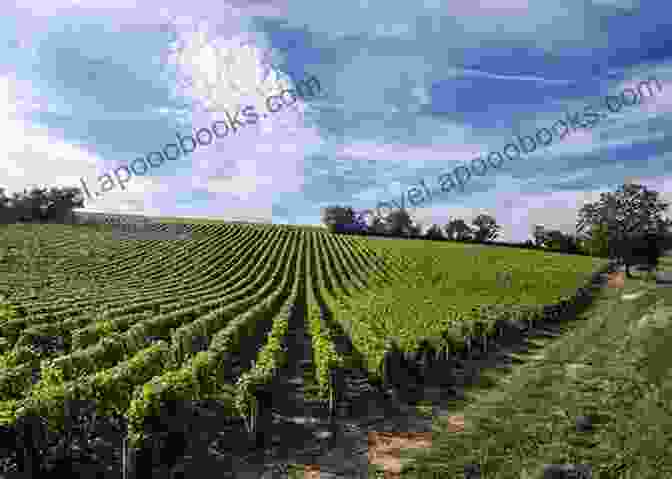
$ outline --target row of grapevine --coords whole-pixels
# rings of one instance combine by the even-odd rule
[[[57,294],[67,293],[66,285],[58,283],[59,279],[65,282],[69,278],[80,275],[97,278],[104,277],[108,280],[116,279],[111,273],[116,271],[117,279],[122,280],[126,272],[133,269],[140,258],[152,252],[164,250],[172,251],[176,250],[177,245],[159,241],[138,244],[135,248],[123,247],[123,243],[115,240],[101,241],[93,232],[89,231],[85,234],[80,232],[79,238],[76,234],[72,242],[72,248],[64,247],[60,249],[61,259],[55,262],[60,264],[60,271],[48,272],[49,276],[58,282],[49,290]],[[100,244],[106,245],[107,249],[97,254],[91,255],[92,250],[81,248],[81,241],[87,241],[93,246]],[[179,245],[184,248],[187,244],[198,244],[194,242],[184,242]],[[58,225],[49,225],[56,229]],[[126,280],[130,279],[127,274]]]
[[[299,241],[296,270],[293,286],[289,297],[279,312],[273,319],[273,323],[265,344],[259,352],[256,360],[252,368],[242,374],[236,383],[235,404],[237,410],[245,420],[248,430],[254,432],[259,405],[256,397],[258,390],[268,386],[278,372],[286,363],[287,351],[282,347],[288,331],[289,320],[296,311],[297,306],[302,300],[304,296],[304,280],[305,268],[304,259],[306,252],[305,244],[306,234],[301,234]]]
[[[239,255],[232,268],[224,271],[231,271],[231,275],[227,280],[220,283],[214,283],[213,287],[199,290],[193,293],[184,294],[178,299],[171,301],[167,298],[141,303],[145,307],[158,308],[159,312],[163,314],[194,307],[202,311],[206,308],[214,307],[221,304],[221,299],[229,294],[234,294],[260,273],[277,247],[282,246],[277,235],[269,235],[258,248],[248,249],[244,254]],[[107,316],[115,318],[95,324],[74,333],[72,346],[89,344],[104,334],[106,330],[120,331],[132,324],[129,308],[121,308],[106,312]],[[270,244],[271,248],[264,248]]]
[[[336,371],[344,365],[344,358],[337,353],[326,318],[326,307],[323,298],[327,294],[322,274],[317,258],[315,245],[318,232],[308,232],[309,244],[308,251],[305,256],[306,272],[306,319],[309,333],[312,342],[313,358],[315,366],[319,397],[324,400],[329,400],[330,411],[333,411],[334,403],[333,377]]]
[[[495,252],[475,246],[440,245],[431,248],[421,242],[391,241],[331,234],[320,230],[263,226],[206,225],[195,227],[201,234],[186,242],[114,240],[87,231],[69,239],[63,229],[50,224],[39,241],[30,240],[30,228],[20,228],[14,237],[1,232],[11,240],[10,261],[0,260],[0,275],[28,285],[11,288],[13,301],[24,310],[17,316],[4,314],[0,319],[0,419],[10,425],[29,415],[45,416],[52,428],[63,430],[63,407],[69,399],[94,401],[100,414],[126,415],[132,447],[141,444],[153,419],[168,402],[215,398],[228,409],[231,416],[243,416],[249,430],[255,430],[261,399],[288,358],[283,347],[291,320],[304,316],[311,344],[320,399],[328,401],[332,412],[338,392],[336,378],[351,359],[338,352],[336,340],[349,340],[362,357],[370,379],[388,381],[401,364],[394,361],[400,354],[412,358],[429,348],[437,355],[469,355],[476,347],[487,350],[492,338],[503,333],[507,319],[522,319],[532,323],[548,311],[544,302],[562,297],[593,264],[577,261],[571,265],[536,253]],[[70,264],[62,264],[66,273],[49,270],[47,284],[38,277],[42,263],[54,260],[59,247]],[[57,347],[43,350],[33,344],[52,337],[62,341]],[[514,283],[501,288],[496,272],[511,271]],[[567,298],[554,312],[569,310]],[[9,282],[0,281],[0,294]]]
[[[241,342],[245,337],[257,337],[256,330],[275,315],[290,293],[296,271],[298,248],[297,233],[293,233],[290,242],[291,247],[290,254],[282,261],[284,267],[276,270],[274,275],[263,289],[265,292],[248,305],[257,304],[245,312],[222,324],[221,317],[213,317],[209,324],[204,324],[201,331],[193,330],[193,334],[214,334],[208,350],[200,352],[188,359],[180,369],[156,377],[135,392],[127,413],[129,424],[129,437],[131,446],[139,444],[144,437],[144,426],[147,418],[158,413],[160,406],[167,401],[185,401],[214,396],[227,403],[232,415],[236,415],[235,406],[235,388],[226,369],[230,364],[231,356],[242,349]]]
[[[124,411],[130,407],[130,399],[133,388],[142,384],[157,376],[167,368],[173,368],[179,365],[175,360],[177,352],[185,345],[174,334],[172,347],[164,341],[139,351],[129,359],[124,361],[109,369],[95,367],[96,373],[81,376],[68,382],[62,373],[67,369],[55,367],[51,364],[45,366],[44,379],[38,383],[29,396],[19,401],[3,401],[5,416],[16,418],[17,414],[26,414],[30,412],[49,417],[54,425],[58,428],[58,418],[53,417],[54,413],[65,398],[94,399],[106,410]],[[259,301],[266,294],[279,286],[279,274],[285,261],[276,255],[275,272],[268,282],[269,286],[249,300],[237,302],[234,307],[218,311],[219,315],[206,325],[212,327],[215,335],[209,351],[219,351],[219,359],[236,344],[237,340],[245,335],[241,327],[254,328],[261,314],[266,313],[277,305],[278,291],[252,309],[248,309],[255,301]],[[204,357],[201,353],[188,361],[192,369],[197,366],[201,372],[207,364],[203,362]],[[292,277],[289,269],[285,268],[283,280],[286,288],[287,280]],[[218,332],[218,326],[230,325]],[[182,373],[187,365],[177,371]],[[226,321],[225,317],[231,317],[232,321]],[[210,357],[210,363],[218,358]],[[246,309],[247,313],[240,315]],[[17,411],[22,406],[21,413]]]
[[[243,285],[239,282],[232,287],[233,294],[229,296],[219,296],[217,300],[188,310],[181,310],[169,315],[164,314],[152,319],[142,315],[143,320],[137,323],[124,335],[117,332],[104,338],[97,344],[85,349],[77,350],[70,354],[42,362],[42,379],[47,382],[59,377],[70,379],[85,373],[91,373],[113,365],[116,361],[128,356],[143,347],[150,331],[153,336],[166,336],[170,329],[180,325],[216,306],[229,303],[250,293],[267,275],[262,272],[260,276],[250,276],[257,279],[251,287],[240,289]],[[30,391],[29,372],[24,364],[12,364],[13,369],[7,369],[7,373],[2,376],[5,391],[15,393],[21,390]],[[63,327],[62,329],[42,330],[41,334],[65,335],[69,325],[67,321],[59,325],[44,325],[53,328]],[[25,334],[18,343],[18,350],[30,350],[26,345]],[[268,273],[273,262],[255,263],[255,267],[265,265]],[[243,304],[238,301],[238,310],[243,310],[249,300]],[[30,366],[35,367],[36,356],[29,356],[32,360]],[[273,245],[278,248],[283,244],[277,240]],[[81,340],[81,336],[75,333],[73,338]],[[8,399],[6,392],[1,399]],[[115,326],[119,327],[119,318]],[[267,253],[274,250],[266,250]]]
[[[352,263],[349,249],[341,246],[332,235],[324,235],[325,247],[334,257],[336,261],[336,266],[340,273],[350,285],[350,289],[356,293],[360,293],[367,289],[367,272],[358,268]]]
[[[172,262],[165,264],[165,268],[157,261],[145,261],[145,268],[151,268],[152,273],[148,276],[161,278],[154,281],[147,281],[148,275],[141,270],[135,270],[136,275],[130,277],[126,276],[123,290],[117,294],[104,299],[117,299],[121,301],[125,298],[137,296],[146,296],[153,291],[159,293],[167,288],[182,288],[186,286],[194,288],[200,284],[207,282],[212,277],[207,275],[199,276],[204,271],[200,268],[209,271],[217,271],[216,266],[225,260],[235,256],[235,250],[230,249],[233,244],[226,244],[230,241],[242,241],[244,236],[251,241],[251,234],[255,231],[238,228],[232,230],[233,234],[223,234],[216,243],[212,241],[199,243],[191,242],[185,242],[185,246],[181,247],[184,251],[162,245],[167,250],[165,254]],[[216,256],[218,264],[213,264],[208,255]],[[150,254],[146,254],[149,259],[154,257]],[[129,271],[124,265],[122,271]],[[166,275],[166,269],[171,272]]]
[[[221,272],[221,261],[219,260],[201,270],[197,268],[195,271],[200,271],[202,278],[198,280],[194,278],[196,284],[190,283],[187,287],[178,285],[177,278],[169,274],[172,286],[165,286],[154,293],[147,291],[137,293],[128,297],[113,298],[107,300],[112,304],[107,304],[106,316],[115,316],[137,312],[147,309],[162,311],[161,305],[180,303],[187,303],[187,299],[194,298],[203,294],[208,290],[201,289],[211,283],[216,288],[218,284],[214,280]],[[52,317],[56,318],[65,316],[70,317],[72,312],[77,312],[76,307],[71,310],[67,310],[57,313],[52,313]],[[224,263],[224,268],[237,261],[241,258],[231,255],[223,258],[229,263]],[[113,308],[115,302],[124,302],[126,306]],[[239,246],[240,244],[226,242],[224,246]],[[98,310],[102,304],[94,304]]]
[[[134,255],[151,251],[150,247],[161,248],[161,242],[156,242],[151,245],[143,244],[133,249],[129,247],[124,248],[122,243],[115,240],[105,240],[93,231],[89,230],[84,233],[81,229],[56,225],[26,225],[52,240],[51,235],[58,236],[59,233],[68,233],[72,236],[65,245],[60,244],[58,249],[53,248],[53,243],[47,242],[51,247],[44,254],[54,268],[41,268],[39,272],[43,275],[47,273],[56,280],[69,278],[79,273],[92,274],[97,274],[97,268],[108,267],[106,259],[116,261],[127,253]],[[39,248],[32,247],[24,241],[22,245],[23,250],[29,251],[32,257],[40,258],[45,248]],[[82,240],[88,240],[86,248],[82,248]],[[51,258],[57,250],[60,255],[56,258]],[[98,265],[95,261],[98,257],[103,263]],[[128,263],[125,269],[132,267],[134,263]],[[57,289],[61,284],[57,283],[54,285]],[[102,251],[99,246],[105,247]]]
[[[344,328],[355,346],[365,357],[369,372],[383,379],[389,378],[390,355],[397,352],[409,358],[418,357],[423,347],[446,356],[453,353],[470,355],[474,346],[487,350],[489,339],[501,334],[508,324],[508,320],[527,321],[531,325],[548,311],[568,310],[569,299],[565,296],[555,296],[560,302],[557,308],[548,308],[541,304],[519,304],[519,297],[501,294],[477,303],[471,297],[465,302],[458,289],[444,290],[428,286],[426,278],[432,278],[431,271],[446,271],[445,266],[436,258],[424,256],[423,245],[396,247],[390,242],[375,249],[384,253],[388,271],[406,271],[409,275],[384,290],[370,287],[365,294],[356,296],[333,307],[334,317]],[[343,283],[344,271],[347,271],[347,254],[339,254],[334,253],[325,266],[336,277],[334,283]],[[593,265],[585,260],[582,265],[565,275],[564,291],[578,287],[582,277],[591,271]],[[476,268],[480,275],[488,274],[487,267]],[[407,259],[400,252],[412,253]],[[468,289],[477,290],[478,285],[474,284]],[[529,260],[540,260],[539,255],[535,259],[530,255]],[[365,239],[370,245],[376,241]],[[417,272],[421,268],[426,268],[422,273]],[[454,248],[455,253],[464,251]],[[533,263],[526,267],[535,268]],[[343,264],[339,267],[339,258]],[[556,284],[555,291],[560,291]]]
[[[178,365],[181,361],[185,350],[191,348],[191,344],[184,344],[190,339],[191,331],[215,317],[220,321],[223,316],[214,314],[224,308],[237,312],[247,307],[255,297],[261,297],[265,290],[261,289],[253,296],[238,300],[248,296],[263,284],[271,267],[275,266],[276,273],[282,264],[276,256],[276,262],[270,261],[265,265],[266,274],[262,273],[255,281],[243,288],[239,281],[231,295],[219,296],[214,304],[202,305],[165,314],[135,324],[124,333],[116,332],[103,337],[99,342],[92,346],[55,359],[47,364],[47,370],[57,370],[57,374],[61,374],[68,379],[109,367],[122,358],[133,354],[145,346],[147,338],[151,336],[164,337],[171,333],[175,361]],[[204,314],[208,309],[217,305],[226,305]]]
[[[123,290],[111,295],[106,295],[98,298],[98,305],[115,300],[122,301],[137,296],[144,295],[151,291],[160,292],[167,287],[171,286],[178,278],[192,281],[197,280],[202,280],[199,275],[200,271],[198,267],[194,268],[185,264],[185,260],[191,257],[199,258],[201,264],[205,267],[208,263],[206,253],[216,254],[220,252],[213,249],[210,243],[204,243],[196,247],[189,247],[183,246],[181,250],[169,249],[165,254],[177,264],[183,264],[177,271],[169,268],[170,264],[163,265],[154,259],[161,249],[157,247],[144,255],[152,260],[144,263],[163,277],[158,281],[147,281],[152,278],[140,271],[136,271],[134,276],[128,276],[128,262],[136,263],[137,259],[133,257],[123,257],[113,265],[106,265],[106,269],[100,270],[94,274],[102,274],[112,268],[127,272]],[[229,240],[241,236],[241,230],[234,230],[232,235],[223,235],[217,242],[223,246],[219,250],[224,253],[228,251],[226,247]],[[67,297],[69,304],[81,306],[82,297]],[[31,313],[39,313],[41,304],[35,301],[29,311]],[[45,306],[50,306],[54,303],[52,298],[52,302],[47,302]],[[53,313],[54,309],[50,307],[49,312]],[[192,266],[200,266],[199,263]],[[86,304],[92,304],[89,300]],[[170,275],[165,273],[171,271]]]
[[[333,319],[341,326],[352,342],[354,347],[363,355],[370,377],[374,377],[385,350],[385,336],[374,319],[357,321],[358,317],[350,313],[353,297],[347,299],[335,289],[330,292],[325,290],[323,296],[325,302],[331,313]],[[323,275],[331,279],[331,283],[344,284],[344,288],[351,285],[340,276],[340,270],[336,270],[333,266],[335,259],[331,257],[329,249],[323,247],[322,243],[318,241],[315,249],[317,254],[322,257],[321,268],[318,269],[318,277]]]
[[[120,308],[106,311],[104,317],[116,317],[118,321],[123,321],[125,315],[141,311],[147,308],[154,311],[167,301],[174,303],[175,301],[171,295],[166,296],[160,295],[158,301],[152,300],[139,303],[133,303],[131,298],[126,300],[132,304]],[[42,316],[32,316],[31,317],[15,320],[0,327],[0,334],[10,338],[14,337],[26,327],[30,324],[34,328],[41,323]],[[47,324],[57,324],[78,316],[69,314],[69,310],[43,319],[50,320]],[[221,287],[235,285],[236,276],[223,284],[214,283],[216,289],[217,297],[221,296]],[[198,296],[202,305],[204,291],[196,291],[194,297]],[[261,248],[248,251],[251,253],[254,252],[260,253],[264,251]],[[239,270],[240,275],[244,274],[248,271],[243,270]],[[181,297],[186,300],[186,294]],[[118,329],[116,324],[114,324],[114,329]],[[272,241],[272,236],[267,240]],[[181,293],[179,290],[175,293]]]

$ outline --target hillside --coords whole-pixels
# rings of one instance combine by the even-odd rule
[[[530,341],[531,350],[515,356],[517,364],[498,374],[489,373],[487,380],[471,389],[468,401],[454,404],[449,414],[458,415],[465,426],[457,435],[448,421],[437,421],[432,446],[419,455],[410,455],[417,461],[400,477],[407,478],[444,477],[462,477],[470,466],[477,465],[483,478],[509,479],[547,477],[572,477],[568,472],[543,475],[544,466],[551,465],[587,465],[592,471],[592,478],[652,479],[672,477],[672,365],[668,348],[672,347],[672,280],[672,257],[663,258],[657,282],[647,281],[642,273],[632,280],[614,279],[591,307],[578,317],[581,321],[567,323],[562,330]]]
[[[309,465],[318,456],[342,469],[348,465],[329,454],[340,449],[346,426],[358,423],[359,445],[367,427],[382,427],[387,419],[404,417],[408,424],[385,427],[429,427],[413,407],[429,399],[432,390],[455,393],[443,372],[492,354],[544,323],[577,316],[589,306],[594,290],[587,287],[607,264],[594,258],[473,245],[336,236],[317,228],[209,223],[187,224],[185,239],[119,239],[109,227],[50,225],[11,225],[0,230],[0,292],[11,306],[1,321],[0,417],[8,429],[34,415],[49,423],[43,446],[33,451],[33,467],[45,467],[39,456],[56,457],[56,443],[74,432],[62,413],[66,406],[80,420],[92,411],[81,409],[88,403],[98,411],[88,438],[74,444],[80,466],[119,478],[121,439],[128,434],[129,445],[146,448],[157,440],[155,417],[160,416],[165,428],[188,439],[171,439],[162,454],[188,468],[190,461],[216,460],[211,456],[227,457],[218,467],[221,474],[236,471],[255,461],[295,462],[308,443],[319,443],[320,452],[312,451],[297,461]],[[149,475],[143,452],[133,459],[132,467]],[[154,457],[156,475],[167,471],[167,460]],[[223,430],[230,439],[213,446]]]

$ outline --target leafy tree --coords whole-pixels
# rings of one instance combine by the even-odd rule
[[[662,251],[661,244],[660,235],[653,232],[648,232],[643,234],[633,235],[629,240],[627,249],[625,251],[625,255],[626,273],[630,265],[639,264],[646,264],[650,272],[657,267],[659,257]]]
[[[46,211],[48,198],[47,194],[47,190],[43,188],[33,187],[30,192],[27,192],[27,203],[30,213],[30,221],[41,221],[46,220]]]
[[[58,188],[53,187],[48,191],[46,206],[46,217],[51,220],[62,221],[68,217],[74,208],[80,208],[84,206],[84,198],[80,189],[72,187]]]
[[[15,192],[12,195],[12,200],[11,200],[13,212],[13,221],[24,222],[31,221],[32,218],[31,213],[32,208],[31,207],[29,198],[25,189],[23,193]]]
[[[445,238],[441,229],[440,226],[436,225],[437,224],[432,224],[425,233],[425,238],[431,240],[441,240],[445,239]]]
[[[564,233],[559,230],[548,230],[540,225],[535,225],[533,233],[535,246],[539,248],[547,248],[551,250],[569,253],[577,253],[581,252],[579,245],[579,239],[573,235]]]
[[[73,208],[84,207],[83,195],[80,189],[71,187],[61,188],[52,187],[48,190],[44,188],[34,187],[29,191],[24,189],[22,193],[14,192],[10,200],[5,194],[4,189],[0,189],[0,223],[27,222],[62,221],[71,213]]]
[[[471,239],[473,234],[472,228],[467,225],[463,219],[453,219],[443,228],[446,234],[449,239],[459,241],[463,241]]]
[[[322,209],[322,223],[325,224],[330,232],[336,232],[340,229],[343,229],[344,225],[351,225],[355,224],[355,213],[352,207],[333,205]]]
[[[497,237],[501,228],[496,222],[494,218],[488,215],[482,214],[476,217],[471,223],[476,227],[473,234],[475,241],[480,242],[489,241]]]
[[[0,187],[0,224],[10,223],[11,210],[10,205],[10,200],[5,194],[5,189]]]
[[[546,232],[545,228],[541,225],[536,225],[535,224],[533,233],[534,241],[535,246],[539,247],[543,246],[546,240]]]
[[[413,222],[410,215],[406,209],[400,208],[401,209],[394,210],[384,219],[387,231],[393,236],[409,236],[416,231],[414,227]]]
[[[365,234],[368,230],[368,226],[365,219],[364,214],[356,211],[353,215],[353,219],[352,223],[347,224],[343,224],[337,223],[335,226],[334,231],[338,233]]]
[[[602,193],[599,201],[584,205],[579,212],[577,223],[577,233],[583,233],[587,230],[592,232],[594,226],[599,225],[599,232],[604,234],[605,229],[608,243],[608,257],[617,259],[621,264],[626,264],[626,275],[631,278],[629,267],[633,264],[632,260],[636,257],[632,254],[633,241],[643,235],[650,234],[659,236],[664,234],[672,224],[669,219],[664,219],[661,214],[669,208],[669,204],[659,199],[659,193],[648,189],[643,185],[628,183],[621,186],[613,193]]]
[[[609,234],[606,225],[601,225],[592,225],[591,230],[585,237],[582,243],[583,250],[592,256],[599,257],[608,258],[610,253],[609,246]]]
[[[384,218],[382,218],[376,215],[372,217],[371,224],[368,229],[368,231],[374,234],[378,235],[382,235],[386,234],[386,229],[385,222]]]
[[[569,253],[576,253],[580,252],[577,238],[572,235],[564,233],[558,230],[552,230],[548,232],[547,241],[548,247],[553,250]]]
[[[408,236],[414,238],[421,238],[422,236],[422,225],[420,224],[414,223],[409,227],[408,232]]]
[[[357,233],[364,234],[368,232],[368,228],[367,217],[366,212],[356,212],[354,222],[354,228]]]

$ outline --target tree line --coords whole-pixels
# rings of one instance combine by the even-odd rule
[[[57,187],[45,188],[34,187],[30,190],[26,189],[22,192],[16,192],[7,197],[5,188],[0,188],[0,224],[25,223],[37,223],[52,222],[63,223],[68,222],[71,217],[73,208],[82,208],[84,204],[84,199],[81,189],[74,187],[67,187],[61,188]]]
[[[533,249],[614,259],[620,264],[626,266],[626,274],[631,277],[630,266],[637,264],[657,265],[658,257],[665,251],[672,248],[672,236],[669,231],[672,221],[662,216],[669,209],[669,203],[662,201],[659,193],[640,184],[628,183],[622,185],[613,192],[602,193],[599,201],[585,205],[577,212],[576,234],[568,234],[558,230],[548,229],[541,225],[534,225],[530,235],[534,238],[521,243],[494,242],[500,235],[501,227],[491,215],[479,214],[470,225],[461,218],[451,218],[443,227],[432,223],[423,234],[421,226],[405,208],[394,209],[387,215],[382,215],[372,210],[356,210],[350,206],[333,205],[322,209],[322,222],[332,233],[400,238],[477,243]]]
[[[535,225],[531,233],[533,238],[522,243],[510,243],[494,242],[500,235],[501,227],[491,215],[479,214],[469,226],[462,218],[452,218],[442,227],[433,223],[423,234],[421,225],[403,208],[393,210],[384,217],[371,210],[357,211],[349,206],[329,206],[322,209],[322,222],[333,233],[478,243],[578,254],[615,259],[626,267],[626,273],[630,276],[629,267],[634,264],[657,264],[657,259],[662,252],[672,248],[671,220],[663,217],[671,205],[659,198],[660,194],[639,184],[625,183],[614,192],[602,193],[599,201],[585,205],[579,210],[575,234],[567,234],[558,230],[547,229],[541,225]],[[45,222],[72,223],[73,209],[85,206],[83,192],[77,187],[34,188],[6,196],[6,189],[0,188],[0,224],[28,222]]]

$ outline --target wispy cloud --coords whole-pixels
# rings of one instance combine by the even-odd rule
[[[249,215],[283,223],[318,223],[323,204],[340,203],[368,209],[424,179],[428,181],[490,151],[500,150],[517,134],[529,135],[579,109],[656,76],[664,90],[642,104],[609,115],[594,128],[574,131],[561,141],[470,182],[463,193],[441,195],[415,212],[437,219],[493,211],[508,238],[526,238],[533,222],[543,219],[549,227],[572,225],[579,204],[598,191],[618,186],[628,178],[641,178],[667,192],[669,188],[670,153],[669,127],[672,102],[669,23],[652,2],[623,0],[548,0],[487,0],[459,2],[311,2],[294,0],[154,2],[92,0],[85,2],[55,0],[48,2],[5,2],[0,27],[0,108],[3,114],[3,150],[0,154],[0,185],[18,191],[30,184],[79,185],[80,176],[95,184],[98,176],[175,141],[175,134],[189,135],[222,119],[224,112],[248,104],[261,111],[267,94],[294,86],[309,73],[319,79],[325,97],[296,105],[142,176],[134,176],[125,190],[111,191],[86,207],[153,214],[228,217]]]

